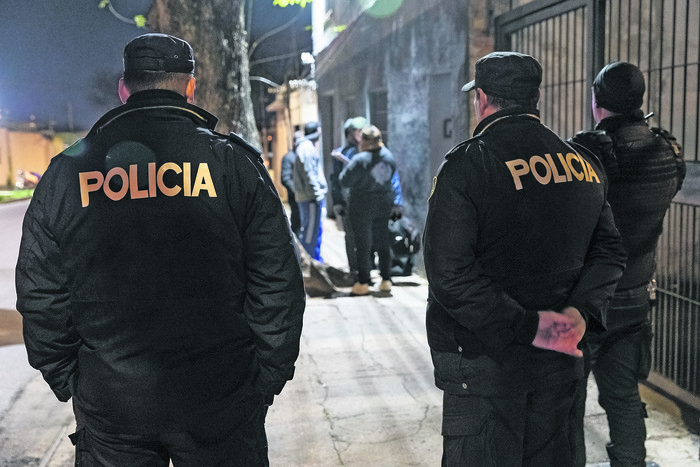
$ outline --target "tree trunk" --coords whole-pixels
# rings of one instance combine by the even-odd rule
[[[148,14],[148,20],[151,30],[179,37],[189,42],[194,50],[197,85],[195,94],[197,105],[219,117],[218,131],[226,133],[232,131],[240,135],[255,147],[261,147],[253,110],[249,74],[248,46],[244,23],[244,0],[201,0],[194,2],[190,0],[155,0]]]

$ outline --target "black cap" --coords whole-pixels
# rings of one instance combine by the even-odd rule
[[[195,65],[192,48],[186,41],[169,35],[152,33],[139,36],[134,39],[125,46],[124,53],[124,71],[151,71],[185,73],[193,74]]]
[[[475,79],[462,87],[462,91],[470,91],[476,88],[480,88],[488,95],[508,99],[513,99],[537,97],[542,79],[542,68],[538,61],[531,56],[514,52],[494,52],[479,59],[475,65]]]
[[[642,107],[645,90],[645,78],[637,66],[626,62],[612,62],[604,67],[599,73],[593,83],[593,90],[597,106],[616,113],[629,113]]]

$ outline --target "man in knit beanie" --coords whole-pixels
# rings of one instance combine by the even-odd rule
[[[632,64],[624,62],[612,62],[604,67],[599,73],[593,83],[594,102],[593,109],[595,115],[596,109],[605,109],[613,113],[623,114],[634,113],[642,107],[644,94],[646,89],[644,77],[639,68]],[[597,122],[601,121],[596,118]]]
[[[665,214],[673,198],[681,186],[686,171],[681,149],[672,134],[657,128],[649,128],[642,109],[645,86],[644,76],[637,66],[624,62],[614,62],[605,66],[593,82],[592,112],[597,123],[595,130],[580,132],[572,140],[584,145],[597,154],[604,164],[609,182],[608,201],[611,206],[628,258],[627,266],[619,282],[607,313],[605,333],[586,335],[582,342],[586,372],[586,377],[580,381],[574,429],[579,453],[584,449],[583,421],[588,374],[593,371],[598,388],[600,405],[605,409],[609,426],[610,440],[606,446],[612,467],[640,467],[658,465],[645,460],[646,410],[639,393],[638,382],[647,378],[650,372],[652,331],[650,320],[650,308],[655,295],[655,253]],[[586,455],[576,458],[575,466],[584,467]]]

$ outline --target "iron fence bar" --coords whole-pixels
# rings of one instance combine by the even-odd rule
[[[700,37],[695,37],[696,48],[697,50],[697,55],[695,63],[696,85],[695,92],[696,96],[695,109],[695,115],[697,116],[694,131],[695,129],[694,147],[696,152],[695,161],[699,160],[700,154]],[[698,17],[695,18],[696,22],[700,22],[700,7],[697,6],[696,0],[687,0],[687,6],[686,25],[687,23],[686,32],[689,35],[691,20],[690,22],[691,1],[696,3],[693,3],[698,11]],[[700,36],[700,32],[696,33]]]

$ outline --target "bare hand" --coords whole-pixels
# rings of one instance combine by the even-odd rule
[[[578,310],[573,307],[566,307],[561,313],[553,311],[539,311],[539,323],[537,333],[532,345],[539,348],[556,351],[578,357],[583,357],[582,351],[576,347],[584,335],[586,329],[586,325],[585,321]]]

